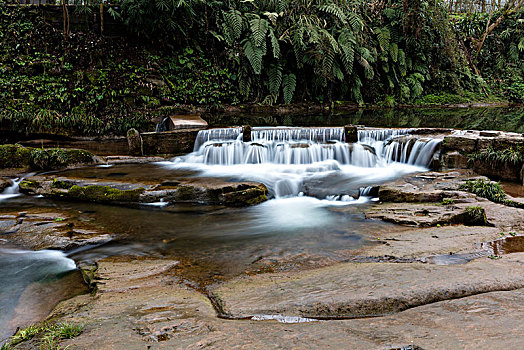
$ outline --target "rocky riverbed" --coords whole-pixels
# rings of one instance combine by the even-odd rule
[[[162,248],[154,250],[127,250],[93,259],[84,258],[81,266],[92,293],[75,296],[59,303],[46,319],[52,322],[70,322],[84,325],[83,332],[78,337],[59,343],[74,349],[110,349],[153,348],[186,349],[209,348],[339,348],[378,349],[497,348],[518,349],[524,341],[523,312],[520,306],[524,300],[524,219],[523,198],[506,196],[495,202],[468,190],[467,181],[492,182],[472,170],[456,167],[450,170],[413,173],[381,184],[375,188],[379,200],[360,206],[330,206],[329,213],[351,226],[357,217],[368,227],[359,245],[330,247],[329,254],[322,254],[317,250],[294,250],[282,245],[282,252],[264,250],[265,240],[258,245],[254,237],[255,254],[246,258],[239,255],[241,241],[228,242],[223,248],[234,268],[225,268],[217,261],[166,251],[169,244],[184,244],[185,236],[158,236]],[[250,209],[223,209],[227,206],[253,205],[266,200],[267,187],[254,181],[232,182],[226,178],[199,178],[190,173],[167,174],[165,168],[153,176],[155,165],[147,164],[130,166],[123,164],[104,168],[88,167],[27,177],[20,185],[21,191],[31,196],[42,195],[46,204],[0,206],[0,229],[4,243],[31,249],[55,249],[66,251],[113,244],[150,229],[146,226],[115,231],[109,219],[105,221],[90,212],[100,212],[102,207],[86,207],[78,202],[102,203],[108,216],[121,220],[117,208],[123,204],[130,209],[129,220],[138,206],[162,203],[168,208],[191,204],[165,215],[195,215],[197,205],[212,216],[204,227],[211,232],[224,224],[220,215],[247,215]],[[460,151],[446,140],[441,162],[453,151],[464,157],[475,149]],[[215,257],[221,243],[217,240],[208,248],[202,245],[200,254]],[[40,343],[36,339],[21,344],[20,348],[34,348]],[[134,174],[130,168],[143,167],[145,176]],[[172,221],[183,232],[182,216]],[[349,237],[348,233],[338,226],[336,234]],[[318,226],[318,236],[331,240]],[[145,215],[156,216],[158,211],[140,211]],[[0,181],[5,188],[13,184],[10,180]],[[483,138],[496,138],[502,135],[483,134]]]

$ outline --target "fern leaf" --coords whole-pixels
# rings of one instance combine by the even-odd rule
[[[390,55],[394,63],[395,61],[395,64],[398,60],[399,49],[397,44],[395,43],[391,43],[389,49]]]
[[[226,42],[230,45],[232,45],[234,41],[239,39],[241,35],[242,31],[243,22],[241,14],[239,11],[233,9],[229,11],[223,11],[223,22],[222,26]]]
[[[296,87],[296,77],[293,73],[289,73],[284,76],[282,80],[283,95],[284,101],[287,104],[291,103]]]
[[[377,35],[377,39],[381,50],[384,51],[389,47],[391,36],[389,30],[386,28],[375,28],[374,31]]]
[[[319,10],[335,17],[343,23],[346,23],[347,18],[343,10],[334,3],[330,3],[332,4],[323,5],[318,7]]]
[[[255,45],[259,47],[261,46],[266,37],[267,31],[268,33],[269,24],[267,20],[265,19],[259,18],[255,18],[249,21],[249,22],[252,35],[254,40],[253,40]]]
[[[524,36],[522,37],[521,37],[518,45],[518,49],[521,51],[524,51]]]
[[[269,68],[268,72],[269,84],[269,88],[270,94],[279,96],[278,95],[280,87],[282,84],[282,66],[279,64],[274,64]]]
[[[245,40],[243,46],[245,55],[250,63],[253,70],[256,75],[260,75],[262,68],[262,59],[264,52],[262,48],[255,46],[251,40]]]
[[[273,28],[270,27],[269,30],[269,35],[271,43],[273,55],[274,58],[278,59],[280,56],[280,45],[278,40],[274,32]]]

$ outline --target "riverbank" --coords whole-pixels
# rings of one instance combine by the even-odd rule
[[[359,129],[357,143],[345,143],[344,128],[251,128],[250,142],[241,142],[242,128],[200,131],[194,153],[167,162],[164,158],[131,157],[106,158],[94,163],[27,177],[19,184],[24,196],[17,193],[0,204],[1,243],[12,249],[58,249],[80,268],[91,293],[78,295],[79,290],[71,288],[78,274],[58,283],[57,292],[38,305],[39,314],[27,317],[24,298],[47,286],[43,281],[32,283],[13,304],[16,326],[27,325],[49,313],[44,322],[82,326],[82,332],[73,339],[60,339],[60,345],[82,349],[164,348],[239,347],[264,348],[268,345],[288,348],[308,345],[338,348],[350,341],[357,348],[473,348],[503,345],[515,349],[523,340],[518,320],[524,317],[518,306],[524,298],[521,268],[524,258],[524,199],[522,189],[522,159],[492,156],[512,148],[518,153],[524,141],[522,134],[483,130],[467,132],[441,128]],[[217,194],[238,204],[252,190],[243,187],[256,170],[229,152],[245,152],[259,150],[264,170],[250,186],[270,195],[268,201],[248,208],[230,208]],[[487,178],[478,175],[495,161],[517,170],[497,174],[512,176],[511,197]],[[284,145],[290,155],[301,154],[278,166],[263,163]],[[307,163],[316,150],[336,149],[341,155],[322,153],[330,163]],[[17,347],[31,349],[41,343],[44,330]],[[7,169],[2,174],[14,177],[17,170]],[[9,179],[3,186],[11,189],[16,183]],[[216,198],[208,194],[218,189]],[[338,167],[329,167],[337,159]]]

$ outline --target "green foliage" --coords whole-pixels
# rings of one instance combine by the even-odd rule
[[[82,325],[63,322],[62,323],[52,324],[46,324],[39,326],[35,325],[31,325],[24,329],[18,330],[16,334],[9,339],[2,345],[0,349],[5,350],[10,350],[18,348],[18,345],[32,339],[36,336],[40,336],[40,348],[44,350],[58,350],[63,348],[58,344],[60,340],[68,339],[72,339],[78,336],[82,333],[84,327]]]
[[[62,323],[55,324],[46,328],[45,332],[41,340],[41,349],[49,350],[62,349],[58,343],[61,340],[68,339],[72,339],[78,336],[82,333],[84,327],[79,324],[74,324],[62,322]]]
[[[31,325],[24,329],[18,330],[14,336],[12,336],[9,342],[9,346],[10,348],[16,346],[16,345],[26,341],[30,340],[36,335],[40,332],[42,331],[42,327],[40,327],[33,325]]]
[[[487,199],[493,202],[502,204],[513,207],[520,208],[524,208],[524,206],[522,203],[514,201],[508,198],[506,194],[498,182],[492,182],[490,181],[486,182],[482,179],[478,179],[474,181],[468,180],[467,179],[466,183],[460,186],[460,189],[465,190],[479,196]]]
[[[476,161],[486,162],[494,166],[501,163],[505,164],[518,165],[522,165],[524,162],[524,148],[520,146],[505,148],[501,150],[491,147],[484,149],[479,152],[468,155],[469,161],[473,162]]]
[[[460,186],[460,189],[465,190],[479,196],[490,200],[496,203],[504,203],[507,199],[506,194],[502,188],[499,183],[488,181],[487,182],[482,179],[473,180],[467,180],[466,183]]]
[[[495,22],[503,15],[503,11],[499,11],[491,15],[487,13],[472,13],[455,16],[453,22],[460,40],[464,43],[464,46],[474,52],[473,59],[478,68],[488,80],[489,85],[492,91],[504,96],[513,102],[524,102],[524,12],[520,11],[503,20],[486,39],[479,54],[474,49],[477,42],[474,38],[481,38],[486,29],[487,25]]]
[[[467,207],[465,211],[465,225],[485,226],[489,226],[489,223],[486,216],[485,211],[482,207],[475,206],[477,207]]]
[[[455,200],[452,198],[445,198],[442,200],[442,204],[445,205],[451,205],[455,204]]]
[[[500,94],[506,99],[522,101],[524,94],[524,42],[522,13],[505,20],[487,40],[481,55],[473,58],[486,78],[486,82],[472,72],[461,47],[475,44],[470,41],[485,29],[488,17],[484,15],[467,15],[450,17],[443,3],[423,0],[405,2],[391,1],[370,4],[364,1],[231,0],[226,2],[194,0],[116,0],[108,7],[111,15],[125,24],[131,35],[118,39],[103,38],[93,33],[75,33],[65,42],[60,33],[43,19],[41,12],[6,6],[0,1],[0,127],[22,133],[59,133],[69,135],[87,135],[124,134],[128,129],[151,130],[154,124],[151,120],[161,107],[183,104],[214,106],[250,102],[269,104],[288,103],[305,100],[323,103],[338,100],[366,103],[381,103],[392,108],[395,104],[414,103],[428,104],[459,103],[484,100],[484,90]],[[93,0],[78,9],[86,15],[99,9],[92,7],[100,2]]]

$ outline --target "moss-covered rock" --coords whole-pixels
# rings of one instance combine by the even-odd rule
[[[24,168],[29,167],[30,163],[30,156],[31,150],[22,146],[17,144],[13,145],[7,144],[9,145],[0,145],[0,168]]]
[[[57,148],[45,149],[24,147],[20,145],[16,144],[14,145],[0,145],[0,168],[30,168],[36,170],[43,170],[58,169],[80,164],[92,164],[96,162],[96,158],[94,154],[84,150],[74,149],[59,149]]]
[[[476,207],[467,207],[461,218],[462,224],[469,226],[494,226],[488,222],[485,211],[482,207],[474,206]]]
[[[61,195],[68,198],[84,201],[99,202],[139,202],[140,196],[145,190],[145,189],[141,187],[133,190],[121,190],[108,186],[94,185],[82,187],[74,185],[66,192]]]
[[[30,167],[37,170],[58,169],[74,165],[83,164],[91,164],[95,163],[95,155],[85,150],[71,149],[32,149],[30,153]]]
[[[69,189],[75,184],[71,181],[54,179],[53,180],[51,184],[51,188],[62,189]]]
[[[27,194],[35,194],[39,188],[40,189],[42,186],[38,181],[32,180],[24,180],[19,184],[19,188],[20,192]]]
[[[267,200],[267,188],[263,185],[240,185],[234,188],[232,187],[224,187],[223,192],[219,197],[219,201],[224,204],[228,206],[247,206],[259,204]]]

